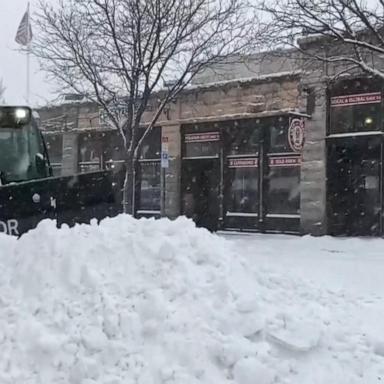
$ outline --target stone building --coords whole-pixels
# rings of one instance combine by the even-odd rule
[[[382,143],[382,82],[368,78],[357,72],[346,74],[341,79],[334,76],[340,68],[309,62],[294,51],[277,51],[262,55],[250,57],[246,63],[234,61],[200,74],[195,84],[187,88],[164,112],[155,128],[144,144],[139,162],[135,212],[137,216],[166,216],[174,218],[182,214],[194,218],[197,224],[212,229],[344,235],[381,235],[383,230],[382,217],[383,206]],[[42,125],[57,173],[68,174],[118,166],[124,158],[118,133],[109,128],[98,109],[90,104],[79,104],[41,110]],[[319,44],[315,40],[307,39],[300,42],[309,49]]]

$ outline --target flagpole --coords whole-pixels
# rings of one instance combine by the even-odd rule
[[[28,19],[27,26],[27,39],[28,43],[27,45],[27,49],[26,62],[27,60],[26,67],[26,72],[27,70],[26,77],[26,101],[28,106],[30,102],[30,53],[31,49],[30,28],[30,2],[28,2],[28,6],[27,11],[28,16],[27,21]]]

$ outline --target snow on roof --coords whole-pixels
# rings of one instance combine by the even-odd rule
[[[224,85],[239,84],[254,82],[260,81],[264,81],[276,79],[284,77],[298,76],[304,72],[301,70],[296,70],[292,71],[285,71],[268,74],[262,75],[243,78],[225,80],[221,80],[213,82],[201,84],[196,84],[185,87],[185,91],[199,89],[204,89],[208,88],[224,86]]]
[[[296,110],[288,108],[284,108],[286,109],[270,110],[255,113],[249,112],[243,112],[231,114],[216,115],[208,116],[200,116],[181,119],[173,120],[171,121],[167,120],[158,122],[159,125],[174,125],[187,124],[211,122],[218,122],[230,120],[242,119],[261,118],[282,115],[287,115],[287,114],[305,118],[310,118],[311,116]]]

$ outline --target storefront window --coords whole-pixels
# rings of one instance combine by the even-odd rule
[[[125,156],[123,141],[119,132],[115,131],[106,132],[104,138],[105,141],[103,153],[104,157],[104,161],[108,164],[114,161],[120,161],[124,160]]]
[[[98,171],[102,168],[103,139],[100,133],[93,133],[84,133],[79,135],[79,169],[81,173],[86,172]]]
[[[228,144],[228,155],[244,155],[257,154],[259,150],[260,134],[260,120],[247,120],[245,121],[237,121],[230,127],[225,130],[226,140]]]
[[[161,128],[154,128],[145,138],[141,148],[139,164],[139,181],[138,214],[141,211],[153,211],[160,212],[161,190],[161,164],[160,160],[161,156]]]
[[[217,156],[219,152],[220,140],[220,135],[218,131],[208,131],[210,132],[192,133],[186,133],[184,137],[185,147],[185,157],[196,157]]]
[[[299,214],[300,206],[300,157],[277,157],[269,159],[269,169],[270,169],[268,177],[269,184],[268,195],[268,214]]]
[[[270,139],[270,148],[269,152],[274,153],[284,153],[292,151],[289,144],[288,134],[289,122],[287,117],[279,117],[277,118],[270,119],[267,125],[267,129],[269,133]]]
[[[217,123],[214,122],[210,123],[206,123],[183,126],[183,157],[186,158],[213,157],[217,157],[220,153],[221,141],[220,131],[222,127]]]
[[[140,157],[140,159],[160,159],[161,153],[161,129],[159,128],[155,128],[151,130],[151,131],[145,138],[141,148]],[[144,134],[144,130],[143,131],[139,133]]]
[[[182,166],[183,185],[182,190],[182,213],[194,218],[199,223],[210,215],[209,208],[217,203],[217,212],[214,216],[216,221],[225,228],[239,228],[298,231],[300,204],[300,176],[301,154],[305,140],[305,123],[303,117],[297,114],[291,113],[278,116],[268,116],[261,118],[242,119],[217,123],[213,122],[204,124],[190,124],[183,127],[182,144],[183,157]],[[217,182],[205,183],[203,175],[215,175]],[[209,190],[212,191],[212,185],[218,185],[214,193],[207,194],[203,188],[205,184],[210,185]],[[215,162],[215,166],[209,166],[210,162]]]
[[[239,159],[229,159],[228,165],[230,177],[230,183],[227,204],[227,211],[233,213],[258,213],[258,190],[259,192],[258,183],[258,158],[251,158],[247,159],[241,158]]]
[[[380,130],[380,116],[381,104],[377,103],[375,104],[336,106],[338,105],[331,106],[331,133],[338,133],[359,132]]]
[[[342,81],[334,85],[331,90],[330,104],[330,134],[342,133],[374,131],[381,129],[381,120],[382,98],[381,81],[373,78],[363,78],[359,79],[349,80]]]
[[[140,162],[140,186],[139,207],[139,211],[145,211],[143,210],[152,211],[160,211],[161,188],[160,185],[160,161],[146,161],[144,162]]]

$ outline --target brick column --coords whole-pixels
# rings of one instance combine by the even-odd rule
[[[325,85],[321,83],[321,77],[313,77],[305,79],[310,84],[311,92],[315,92],[315,106],[311,119],[307,120],[306,125],[306,140],[303,152],[303,160],[301,170],[301,228],[303,233],[307,233],[315,235],[321,235],[325,234],[327,229],[326,222],[326,145],[325,141],[326,131],[326,90]]]
[[[78,134],[73,132],[67,132],[63,134],[63,150],[62,165],[62,169],[61,174],[64,176],[73,175],[78,173]]]
[[[168,137],[169,164],[169,168],[165,169],[165,205],[164,210],[165,216],[173,219],[178,217],[180,214],[180,204],[181,198],[180,194],[181,188],[181,143],[180,126],[162,126],[162,137]]]

